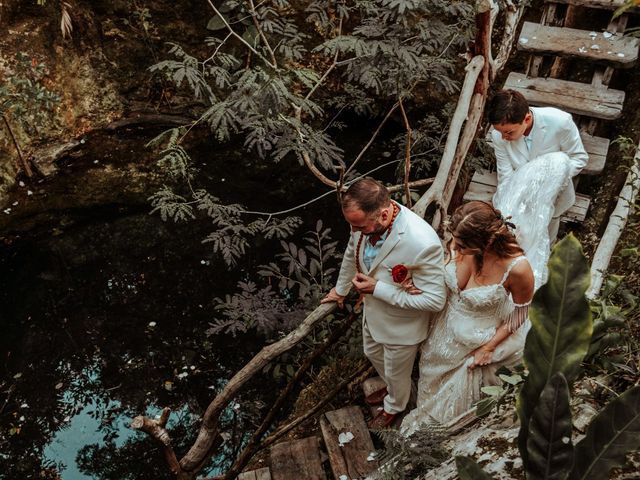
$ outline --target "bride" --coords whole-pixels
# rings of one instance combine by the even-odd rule
[[[445,279],[449,295],[446,307],[434,321],[433,331],[421,349],[417,407],[406,416],[401,425],[401,432],[409,435],[424,423],[445,422],[470,409],[479,398],[481,386],[498,382],[495,372],[499,366],[515,364],[520,361],[528,327],[527,313],[534,291],[534,273],[512,231],[512,225],[504,219],[499,210],[484,202],[474,201],[459,207],[452,216],[449,228],[452,238],[448,246],[449,257],[445,269]]]

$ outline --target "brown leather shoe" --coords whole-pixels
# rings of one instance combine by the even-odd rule
[[[377,390],[364,398],[365,403],[371,406],[377,405],[383,403],[384,398],[387,394],[387,390],[386,386],[378,390]]]
[[[374,430],[378,430],[388,428],[394,421],[398,415],[398,414],[387,413],[383,408],[378,415],[371,420],[368,424],[368,428]]]

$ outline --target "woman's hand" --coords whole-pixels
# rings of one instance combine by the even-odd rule
[[[410,277],[406,279],[400,284],[403,289],[408,293],[412,295],[417,295],[422,293],[422,291],[416,287],[413,283],[412,279]]]
[[[485,366],[492,363],[492,359],[494,351],[494,348],[488,347],[486,344],[470,352],[474,359],[472,364],[468,368],[472,369],[478,366]]]

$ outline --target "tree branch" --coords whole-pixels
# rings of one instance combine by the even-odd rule
[[[250,5],[251,10],[250,11],[253,22],[256,29],[271,57],[272,65],[277,70],[277,63],[274,52],[271,47],[267,39],[262,30],[258,21],[254,3],[253,0],[248,0]]]
[[[407,137],[406,141],[405,152],[404,179],[405,195],[406,200],[405,203],[408,208],[411,208],[412,202],[409,186],[409,176],[411,164],[410,162],[411,144],[411,136],[412,132],[403,104],[402,98],[399,99],[399,104],[407,133]]]
[[[420,216],[424,217],[426,210],[431,203],[441,201],[445,186],[451,170],[461,129],[468,115],[475,84],[484,66],[484,57],[480,55],[474,57],[465,69],[467,71],[461,91],[457,106],[452,119],[441,162],[433,184],[418,201],[413,208],[413,211]]]
[[[279,341],[265,347],[237,373],[233,376],[223,389],[208,406],[203,418],[203,422],[195,442],[186,455],[181,459],[180,464],[183,469],[189,472],[193,471],[208,457],[218,433],[218,424],[220,414],[244,384],[252,377],[259,372],[273,359],[302,341],[317,322],[335,310],[336,303],[320,304],[312,313],[311,312],[296,329]]]
[[[272,63],[261,54],[239,35],[233,30],[227,21],[221,13],[217,9],[214,5],[211,0],[207,0],[207,1],[216,14],[220,17],[226,27],[232,35],[242,43],[253,53],[262,59],[270,66],[275,69],[277,69],[277,65]]]
[[[627,221],[629,215],[633,208],[640,186],[640,144],[635,156],[634,162],[626,178],[625,184],[620,193],[615,209],[611,215],[605,231],[594,254],[591,266],[591,285],[586,294],[587,298],[591,299],[595,298],[599,295],[609,263]]]
[[[169,408],[165,406],[159,419],[150,419],[144,416],[138,416],[134,418],[130,426],[132,429],[142,431],[149,435],[162,445],[164,456],[171,471],[174,475],[178,475],[182,470],[176,456],[171,444],[171,439],[168,432],[165,428],[170,412]]]
[[[30,178],[34,175],[29,164],[29,162],[24,156],[21,149],[16,137],[15,136],[10,124],[5,114],[2,112],[2,118],[6,126],[12,140],[17,151],[20,162],[27,176]]]
[[[258,428],[247,443],[244,449],[236,459],[234,463],[226,473],[224,479],[231,480],[237,476],[248,463],[253,456],[260,450],[259,440],[262,436],[270,427],[278,412],[285,402],[291,392],[311,366],[313,362],[346,333],[359,315],[353,311],[345,321],[341,322],[336,330],[334,330],[329,338],[305,359],[285,388],[280,393],[278,397]]]

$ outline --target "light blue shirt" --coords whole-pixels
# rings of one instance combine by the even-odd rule
[[[363,258],[363,262],[369,271],[373,262],[380,250],[389,233],[389,229],[387,229],[374,246],[371,243],[368,234],[363,241],[364,245]],[[398,213],[394,222],[403,214],[401,208]]]

